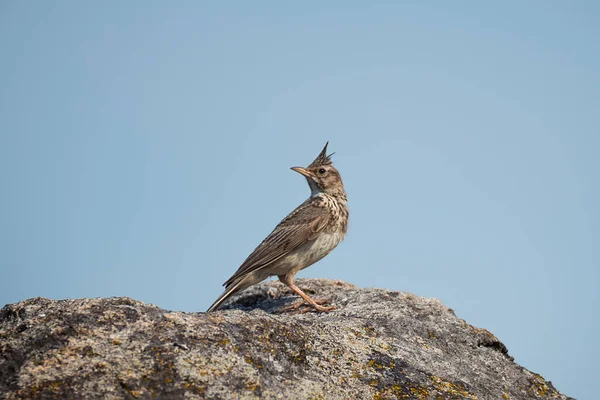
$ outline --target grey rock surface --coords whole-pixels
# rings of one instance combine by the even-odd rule
[[[127,298],[80,299],[55,301],[41,298],[31,299],[5,306],[0,312],[0,392],[3,399],[183,399],[567,399],[550,382],[514,363],[505,346],[489,331],[469,325],[437,300],[418,297],[411,294],[379,289],[361,289],[339,281],[298,279],[299,286],[316,298],[329,298],[339,309],[322,315],[294,305],[300,301],[284,285],[274,282],[266,282],[253,287],[234,298],[229,309],[212,313],[193,313],[173,312]]]

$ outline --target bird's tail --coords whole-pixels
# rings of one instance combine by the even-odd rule
[[[209,308],[206,312],[211,312],[217,310],[222,304],[225,301],[232,295],[239,291],[244,289],[250,285],[242,285],[246,281],[243,279],[226,288],[225,290]]]

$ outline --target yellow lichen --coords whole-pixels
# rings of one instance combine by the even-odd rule
[[[477,396],[471,393],[467,392],[463,386],[461,385],[446,381],[440,378],[435,376],[431,376],[430,378],[432,381],[434,388],[442,392],[449,393],[456,396],[461,396],[468,399],[477,400]]]
[[[429,393],[427,390],[427,389],[421,387],[417,388],[412,388],[412,386],[409,390],[417,399],[422,400],[426,399],[429,394]]]
[[[380,400],[393,398],[400,399],[411,398],[416,398],[421,399],[421,397],[415,397],[415,392],[410,395],[404,392],[403,387],[397,384],[395,384],[385,388],[384,390],[379,391],[374,394],[372,398],[375,400]],[[412,389],[417,391],[418,394],[420,389],[419,389]],[[425,393],[427,393],[428,392],[424,389]],[[424,393],[422,391],[419,393]]]
[[[253,365],[260,369],[261,367],[262,369],[262,365],[258,362],[249,357],[245,357],[244,359],[247,364]]]
[[[51,382],[48,386],[48,387],[51,391],[56,392],[60,389],[61,382],[59,381],[54,381],[56,382]]]
[[[395,365],[391,360],[388,365],[384,365],[376,362],[376,361],[372,359],[367,361],[367,366],[368,368],[372,368],[377,370],[381,370],[394,368]]]
[[[248,381],[246,382],[245,383],[245,388],[248,390],[254,391],[259,388],[259,386],[258,382],[252,381]]]
[[[544,397],[547,393],[549,389],[544,379],[541,375],[537,374],[534,374],[536,378],[537,382],[536,383],[536,391],[537,395]]]
[[[537,387],[536,393],[540,396],[545,396],[548,390],[548,388],[546,385],[538,384]]]

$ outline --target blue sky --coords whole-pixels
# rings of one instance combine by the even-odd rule
[[[309,164],[328,140],[348,193],[351,216],[348,238],[331,255],[298,276],[339,279],[361,286],[387,288],[439,299],[469,323],[490,330],[505,343],[517,362],[552,381],[560,391],[580,399],[594,398],[593,383],[600,381],[598,339],[599,334],[600,150],[600,7],[596,2],[513,1],[482,4],[474,2],[334,2],[320,3],[246,2],[29,2],[5,1],[0,4],[0,178],[3,186],[0,201],[0,304],[38,296],[53,298],[127,296],[173,310],[204,311],[221,292],[221,285],[275,224],[310,194],[304,179],[288,167]]]

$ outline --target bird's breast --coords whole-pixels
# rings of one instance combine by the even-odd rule
[[[277,275],[294,274],[301,270],[310,266],[329,254],[344,238],[346,232],[348,216],[348,211],[344,202],[340,202],[328,195],[321,194],[317,200],[321,202],[320,206],[328,209],[330,213],[330,219],[326,227],[313,239],[308,241],[292,251],[272,265],[269,270],[271,275]]]
[[[308,251],[314,254],[316,258],[315,262],[327,255],[330,252],[343,240],[344,234],[339,230],[335,230],[337,231],[329,232],[326,231],[322,233],[311,243],[309,242],[307,247],[309,247]]]
[[[344,235],[341,230],[336,232],[323,232],[316,238],[304,244],[284,257],[271,267],[270,272],[271,275],[284,275],[290,273],[295,273],[317,262],[331,252],[342,240]]]
[[[332,232],[323,231],[318,237],[312,241],[308,242],[303,246],[302,246],[300,251],[302,254],[302,259],[300,270],[307,267],[318,261],[327,255],[343,240],[344,234],[340,230]]]

